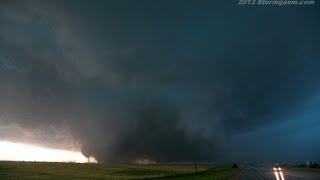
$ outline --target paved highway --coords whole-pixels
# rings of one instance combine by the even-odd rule
[[[293,171],[285,168],[281,168],[281,170],[276,169],[275,171],[273,167],[256,167],[248,166],[250,167],[246,167],[242,175],[241,174],[240,180],[320,180],[320,173],[303,172],[297,171]]]

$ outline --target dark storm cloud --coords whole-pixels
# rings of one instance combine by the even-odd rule
[[[318,5],[307,7],[240,7],[235,3],[203,1],[149,1],[129,2],[125,1],[109,2],[59,2],[40,1],[32,3],[28,1],[14,2],[5,0],[0,7],[0,54],[1,122],[3,126],[14,123],[28,129],[44,129],[48,127],[68,129],[69,133],[82,144],[85,153],[96,155],[101,161],[132,161],[138,158],[146,158],[158,161],[175,161],[196,159],[209,160],[228,153],[229,141],[233,145],[242,142],[241,138],[243,134],[276,124],[290,122],[290,116],[297,114],[297,107],[307,101],[319,90],[320,82],[319,40]]]

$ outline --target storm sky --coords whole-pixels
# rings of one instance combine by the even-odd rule
[[[141,1],[86,1],[70,0],[64,1],[0,0],[0,140],[26,142],[59,148],[81,147],[85,155],[93,155],[101,162],[131,162],[137,159],[148,159],[159,162],[172,162],[193,160],[210,161],[293,162],[308,160],[320,160],[320,10],[318,1],[312,6],[239,6],[237,1],[181,0]]]

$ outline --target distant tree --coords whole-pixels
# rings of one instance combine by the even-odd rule
[[[238,165],[235,163],[233,163],[232,168],[238,168]]]
[[[310,168],[319,168],[319,166],[316,162],[312,162],[311,164],[310,162]]]
[[[304,164],[302,164],[297,166],[300,168],[303,168],[308,167]]]

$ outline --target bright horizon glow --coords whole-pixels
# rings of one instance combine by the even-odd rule
[[[97,162],[94,157],[90,157],[88,158],[84,156],[81,152],[82,151],[75,151],[56,149],[47,148],[26,144],[20,143],[16,143],[4,141],[0,141],[0,160],[5,161],[28,161],[51,162],[63,162],[86,163],[97,163]]]

